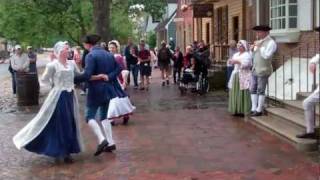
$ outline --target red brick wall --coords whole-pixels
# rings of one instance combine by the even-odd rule
[[[286,60],[290,59],[291,55],[293,57],[310,58],[309,59],[313,57],[316,53],[319,53],[319,33],[312,31],[308,31],[310,32],[301,32],[300,39],[298,43],[277,43],[278,48],[274,59],[274,65],[276,68],[283,64],[283,58]]]
[[[301,49],[301,53],[300,53],[302,57],[313,56],[315,55],[316,51],[319,46],[319,34],[315,32],[311,31],[309,32],[301,32],[300,39],[298,43],[278,43],[278,54],[282,55],[286,55],[293,54],[293,56],[298,56],[299,54],[299,48]],[[308,49],[308,53],[307,51]]]
[[[181,0],[178,0],[178,2],[177,13],[176,18],[183,18],[183,22],[176,22],[177,28],[177,44],[182,50],[184,53],[185,48],[189,43],[193,41],[193,10],[191,6],[186,10],[184,11],[181,10]],[[184,31],[186,31],[186,40],[183,39]],[[190,28],[191,26],[191,30]]]

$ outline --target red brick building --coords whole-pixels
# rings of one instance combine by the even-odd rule
[[[226,53],[230,40],[234,40],[245,39],[252,43],[255,39],[255,36],[251,29],[254,26],[260,24],[268,24],[272,27],[271,36],[274,37],[278,45],[278,55],[288,55],[293,52],[298,53],[294,50],[301,48],[301,55],[305,57],[308,46],[308,55],[315,54],[319,42],[315,32],[313,31],[314,27],[319,26],[319,0],[178,0],[178,5],[177,14],[175,20],[177,27],[177,44],[184,48],[195,40],[203,40],[211,46],[212,58],[215,61],[226,60]],[[196,17],[197,10],[194,8],[200,4],[212,7],[213,12],[208,12],[206,17]],[[299,56],[294,54],[294,56]]]
[[[318,145],[316,140],[304,140],[296,138],[296,135],[305,132],[304,110],[302,104],[303,100],[311,93],[319,82],[320,76],[309,71],[310,60],[315,54],[320,52],[319,41],[320,37],[319,33],[315,32],[314,28],[320,25],[320,0],[193,0],[189,1],[183,0],[178,0],[178,15],[176,19],[177,25],[181,27],[177,30],[178,44],[183,47],[195,40],[203,40],[210,45],[212,61],[220,62],[225,65],[224,61],[227,59],[227,51],[230,40],[235,40],[244,39],[252,43],[256,40],[255,33],[250,29],[257,25],[268,25],[272,27],[270,34],[275,40],[278,46],[277,51],[272,61],[273,63],[274,71],[269,78],[266,93],[268,100],[265,110],[268,115],[249,119],[250,122],[271,132],[286,140],[301,150],[310,151],[318,149]],[[212,82],[209,86],[226,82],[222,80],[225,76],[222,67],[219,71],[215,68],[213,70]],[[203,8],[203,12],[210,12],[210,8],[214,10],[210,13],[206,13],[201,17],[197,17],[197,8],[198,4],[207,6],[208,8]],[[221,67],[221,65],[215,65],[214,67]]]
[[[190,44],[194,41],[194,36],[193,38],[194,31],[193,20],[194,22],[193,14],[193,10],[191,6],[190,7],[191,1],[189,0],[178,0],[177,11],[176,17],[175,17],[174,21],[176,24],[176,28],[177,32],[176,35],[176,42],[177,46],[181,47],[181,50],[185,51],[186,46]]]

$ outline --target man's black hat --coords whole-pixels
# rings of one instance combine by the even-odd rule
[[[258,25],[260,26],[256,26],[252,28],[252,30],[257,31],[269,31],[273,29],[267,25]]]
[[[98,43],[101,39],[101,37],[100,36],[95,34],[90,34],[92,35],[86,35],[83,40],[84,43],[87,43],[93,45],[97,44],[97,41]]]

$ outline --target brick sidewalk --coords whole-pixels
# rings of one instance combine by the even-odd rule
[[[242,119],[230,116],[226,111],[227,97],[225,93],[219,92],[212,93],[206,96],[198,96],[192,95],[180,96],[176,86],[161,87],[157,72],[152,79],[153,83],[149,92],[144,92],[130,89],[131,98],[137,107],[137,112],[132,116],[129,126],[116,125],[113,129],[118,150],[113,153],[103,154],[97,158],[93,156],[96,146],[96,139],[82,119],[82,130],[85,140],[86,148],[85,152],[75,156],[75,163],[71,165],[55,164],[52,159],[16,149],[11,140],[14,134],[30,120],[34,114],[35,110],[29,113],[8,114],[0,116],[0,179],[95,179],[120,180],[124,179],[141,180],[317,180],[319,173],[319,165],[312,161],[309,157],[297,151],[290,145],[267,133],[256,128]],[[82,113],[84,105],[84,97],[79,96]]]

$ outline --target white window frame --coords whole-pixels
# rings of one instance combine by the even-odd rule
[[[299,42],[300,33],[299,14],[299,1],[301,0],[297,0],[297,27],[295,28],[289,28],[289,6],[291,3],[289,5],[289,0],[285,0],[285,12],[286,10],[285,17],[285,28],[283,29],[274,29],[270,31],[270,35],[274,37],[277,42],[284,43],[294,43]],[[269,13],[270,13],[269,17],[270,25],[271,27],[271,21],[272,23],[271,16],[271,1],[273,0],[270,0],[270,9]]]
[[[299,30],[299,19],[298,14],[299,16],[299,12],[297,12],[297,17],[296,15],[297,23],[297,27],[295,28],[289,28],[289,6],[293,4],[288,2],[290,1],[289,0],[285,0],[285,4],[280,6],[285,6],[285,17],[284,15],[285,21],[285,27],[282,29],[273,29],[272,31],[273,33],[280,32],[278,33],[285,32],[294,32]],[[272,1],[278,1],[276,0],[270,0],[270,12],[269,10],[270,15],[269,16],[270,24],[272,27],[272,21],[276,19],[282,19],[284,18],[278,17],[276,17],[272,18],[272,9],[271,5]],[[298,0],[297,1],[296,5],[297,7],[297,11],[299,11],[298,2]],[[276,8],[278,7],[276,6],[275,6]]]

